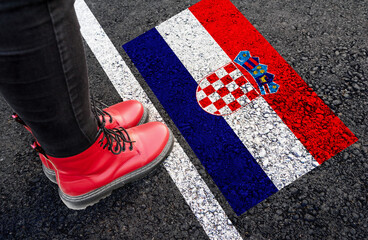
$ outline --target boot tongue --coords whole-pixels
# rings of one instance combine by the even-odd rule
[[[126,125],[131,121],[127,121],[126,117],[128,117],[129,113],[125,114],[123,114],[112,106],[108,108],[106,108],[103,110],[112,116],[112,123],[108,122],[109,118],[108,116],[105,116],[106,121],[106,125],[105,126],[110,129],[120,127],[130,127]]]

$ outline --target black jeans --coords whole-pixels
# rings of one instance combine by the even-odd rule
[[[94,143],[97,130],[97,123],[91,109],[87,71],[84,49],[74,8],[74,0],[0,0],[0,92],[8,103],[13,109],[32,130],[34,135],[46,153],[54,157],[66,157],[75,155],[85,150]]]

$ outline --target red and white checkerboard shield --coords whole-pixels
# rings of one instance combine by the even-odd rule
[[[255,90],[250,82],[246,79],[238,68],[231,62],[210,74],[200,81],[196,91],[196,96],[198,104],[208,113],[221,116],[232,114],[248,104],[259,96],[259,93]]]

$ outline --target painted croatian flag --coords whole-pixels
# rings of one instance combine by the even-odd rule
[[[203,0],[166,21],[123,46],[126,51],[203,165],[236,213],[241,214],[357,141],[354,135],[236,8],[229,0]]]

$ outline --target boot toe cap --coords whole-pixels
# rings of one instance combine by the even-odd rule
[[[133,100],[129,100],[127,101],[121,102],[110,107],[106,109],[107,112],[112,113],[113,116],[119,125],[125,128],[130,128],[137,125],[140,121],[143,115],[145,110],[143,105],[139,101]]]

